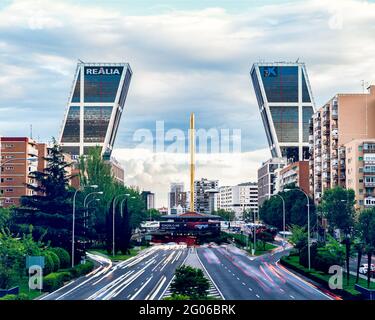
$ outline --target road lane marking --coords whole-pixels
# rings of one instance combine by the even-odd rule
[[[154,300],[156,296],[159,292],[166,281],[166,276],[163,276],[163,277],[156,288],[153,293],[150,297],[149,300]],[[146,299],[147,301],[147,298]]]
[[[134,300],[138,295],[147,285],[151,280],[153,276],[151,276],[141,287],[130,299],[130,300]],[[132,295],[130,294],[129,293],[128,298]]]

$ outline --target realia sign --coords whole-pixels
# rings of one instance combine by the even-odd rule
[[[85,74],[88,75],[120,75],[122,71],[122,68],[116,67],[85,67]]]

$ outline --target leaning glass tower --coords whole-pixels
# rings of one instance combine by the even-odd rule
[[[290,161],[297,161],[309,158],[309,121],[315,111],[315,106],[307,73],[306,68],[304,63],[291,63],[281,62],[279,63],[255,63],[252,67],[250,74],[255,92],[272,157],[286,158]]]
[[[88,148],[95,146],[101,146],[103,158],[110,158],[127,95],[132,74],[129,64],[125,63],[83,63],[79,62],[77,66],[71,93],[69,97],[67,109],[60,134],[59,140],[64,152],[71,154],[73,157],[88,153]]]

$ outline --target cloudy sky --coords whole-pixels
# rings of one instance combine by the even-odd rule
[[[375,83],[375,3],[371,1],[352,0],[262,1],[203,0],[191,1],[178,0],[76,1],[0,0],[0,135],[28,135],[32,124],[34,138],[44,141],[58,135],[63,118],[77,60],[101,62],[129,62],[134,73],[116,144],[115,156],[125,165],[127,183],[156,191],[158,205],[166,204],[168,186],[171,181],[187,181],[186,155],[167,152],[153,152],[139,148],[133,136],[137,129],[155,130],[156,121],[164,121],[166,131],[175,128],[187,130],[189,112],[195,112],[198,129],[241,129],[241,152],[199,155],[197,177],[218,178],[221,184],[233,184],[256,179],[256,167],[270,156],[249,76],[252,63],[258,61],[294,61],[298,58],[306,63],[316,104],[321,105],[337,92],[362,92],[361,81]]]

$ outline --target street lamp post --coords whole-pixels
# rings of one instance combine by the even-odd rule
[[[286,219],[285,214],[286,216],[285,207],[285,201],[283,197],[279,194],[275,194],[271,196],[277,196],[282,200],[283,208],[283,235],[284,241],[285,243],[285,239],[286,225]]]
[[[72,269],[74,266],[74,262],[75,242],[75,220],[76,202],[76,197],[78,193],[78,192],[82,191],[81,188],[78,188],[75,192],[73,197],[72,220],[72,255],[71,259],[72,263]],[[92,188],[96,188],[99,186],[95,185],[88,186]]]
[[[102,199],[98,198],[96,198],[89,200],[84,206],[84,213],[86,213],[86,216],[84,216],[84,261],[86,261],[86,227],[87,229],[86,217],[88,217],[88,209],[91,202],[95,201],[99,201]],[[100,194],[102,194],[101,192]]]
[[[303,193],[306,197],[307,201],[307,215],[308,235],[308,268],[310,271],[311,267],[311,261],[310,240],[310,203],[309,198],[306,192],[299,188],[294,188],[296,189],[285,189],[283,190],[287,192],[293,190],[298,190]]]
[[[115,256],[115,212],[116,202],[117,198],[124,196],[128,197],[131,194],[121,194],[116,196],[115,196],[113,200],[113,209],[112,226],[112,255]]]

